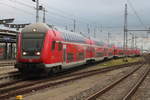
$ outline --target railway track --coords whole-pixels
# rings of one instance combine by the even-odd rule
[[[15,65],[16,61],[1,61],[0,63],[0,67],[11,66]]]
[[[150,69],[148,66],[149,65],[144,64],[146,65],[141,65],[132,71],[125,75],[119,79],[115,81],[111,84],[98,91],[87,98],[85,99],[88,100],[99,100],[103,99],[105,100],[109,99],[106,97],[110,97],[112,96],[112,98],[110,99],[116,100],[129,100],[132,96],[136,90],[144,80],[148,73],[149,73]],[[132,77],[137,74],[134,74],[138,72],[137,71],[141,70],[140,73],[140,74],[137,80],[135,82],[134,80],[134,85],[130,86],[132,87],[128,86],[126,86],[125,91],[126,89],[125,93],[122,94],[122,95],[123,96],[118,99],[114,98],[116,99],[113,98],[113,96],[116,96],[116,93],[117,95],[118,96],[120,96],[120,94],[117,94],[116,92],[117,88],[116,89],[117,85],[119,88],[118,84],[119,86],[120,84],[120,87],[124,88],[126,84],[128,81],[125,81],[127,78]],[[143,67],[145,67],[144,70],[143,69],[142,71]],[[121,86],[121,84],[125,84],[125,85],[123,85]],[[131,88],[127,88],[128,87],[130,87]],[[121,91],[122,93],[121,89],[119,92]]]
[[[11,78],[14,78],[20,75],[21,74],[17,71],[12,71],[14,72],[11,72],[0,74],[0,80]]]
[[[13,81],[12,80],[10,82],[2,83],[2,84],[0,84],[0,88],[3,87],[3,86],[12,85],[17,83],[20,82],[21,80],[24,80],[24,79],[21,79],[21,78],[24,78],[24,77],[20,76],[20,73],[18,71],[12,71],[13,72],[3,73],[3,74],[0,74],[0,80],[5,80],[5,79],[16,79],[17,78],[17,80],[13,80]],[[75,70],[77,70],[77,73],[78,73],[78,69],[74,69],[74,68],[68,71],[65,71],[65,73],[60,73],[60,75],[66,74],[67,73],[73,72],[76,73]],[[124,66],[129,66],[137,63],[136,62],[135,63],[125,64],[123,66],[120,66],[118,65],[118,66],[115,66],[116,68],[120,68]],[[83,70],[79,70],[79,72],[84,72],[84,69]],[[105,68],[102,69],[105,70]],[[89,65],[90,67],[91,65]],[[93,72],[94,70],[92,70]],[[110,68],[111,71],[111,68]],[[94,64],[95,65],[95,64]],[[107,69],[107,68],[106,69]],[[59,75],[59,74],[58,74]],[[20,79],[19,79],[20,78]]]
[[[22,81],[15,84],[16,85],[12,84],[6,85],[2,87],[0,87],[0,99],[4,100],[5,99],[9,99],[7,98],[13,97],[17,95],[18,95],[22,94],[21,95],[29,93],[33,91],[41,90],[42,89],[55,86],[61,84],[68,82],[74,81],[79,79],[94,75],[101,73],[107,72],[110,71],[121,68],[126,67],[128,67],[132,65],[133,64],[127,64],[123,66],[122,66],[110,67],[104,68],[88,71],[81,72],[77,73],[71,73],[63,75],[60,76],[60,75],[53,77],[45,79],[32,81]]]
[[[21,81],[23,79],[19,79],[20,75],[20,73],[15,71],[13,72],[12,72],[5,74],[7,73],[3,74],[0,74],[0,79],[1,83],[0,84],[0,88],[14,84],[15,84]]]
[[[12,71],[14,72],[11,72],[0,74],[0,80],[11,78],[14,78],[19,76],[21,74],[17,71]]]

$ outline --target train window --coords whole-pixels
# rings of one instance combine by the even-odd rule
[[[91,50],[90,46],[87,46],[86,50],[87,48],[87,52],[90,52]]]
[[[70,35],[71,39],[71,42],[73,42],[73,37],[74,36]]]
[[[68,32],[67,35],[67,41],[70,41]]]
[[[67,55],[67,59],[69,62],[73,61],[73,54],[72,53],[68,53]]]
[[[112,52],[109,52],[108,55],[111,56],[113,55]]]
[[[96,57],[103,57],[105,55],[101,52],[97,52],[96,55]]]
[[[65,40],[68,41],[68,36],[66,32],[65,35]]]
[[[52,50],[56,49],[55,48],[56,41],[52,41]]]
[[[64,32],[65,36],[65,41],[67,41],[67,34],[65,33]]]
[[[67,41],[67,36],[65,32],[64,35],[65,41]]]
[[[64,35],[65,41],[67,41],[67,34],[65,32]]]
[[[109,49],[105,48],[104,47],[104,51],[107,51]]]
[[[121,55],[124,55],[124,53],[122,52],[118,53]]]
[[[95,48],[93,46],[92,48],[92,52],[95,52]]]
[[[71,36],[72,35],[68,34],[69,38],[69,42],[71,42]]]
[[[62,35],[65,41],[66,41],[66,34],[64,32],[63,35]]]
[[[72,42],[72,35],[69,34],[70,38],[70,42]]]
[[[60,41],[58,45],[58,50],[61,51],[62,49],[62,43]]]
[[[69,37],[68,33],[66,33],[67,39],[67,41],[69,41]]]
[[[71,41],[74,42],[74,35],[71,35]]]
[[[84,60],[84,53],[80,52],[82,53],[78,53],[77,55],[77,59],[80,60]]]

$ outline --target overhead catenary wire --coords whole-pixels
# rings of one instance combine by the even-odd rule
[[[28,14],[33,16],[33,13],[30,12],[23,9],[21,9],[19,8],[18,10],[18,7],[10,5],[11,4],[7,4],[3,2],[2,1],[1,5],[4,5],[11,8],[15,9],[15,11],[19,11],[19,12]],[[54,20],[54,18],[57,19],[55,18],[57,17],[54,17],[53,18],[53,20],[52,20],[48,17],[46,18],[54,23],[49,23],[52,24],[57,24],[55,23],[59,24],[60,24],[60,23]],[[68,20],[65,16],[63,16],[59,15],[57,16],[58,17],[67,19]],[[53,13],[52,16],[53,14],[57,15],[58,14],[55,14],[56,13],[51,12],[49,13]],[[29,8],[34,8],[30,6]],[[15,2],[14,2],[12,3],[17,3]],[[64,24],[69,24],[67,23],[66,23]],[[19,4],[18,2],[17,4]],[[23,2],[22,4],[24,4]],[[49,16],[49,14],[47,15]],[[12,0],[10,0],[10,1],[11,1]],[[47,13],[48,13],[48,12],[47,11]],[[66,22],[66,21],[65,20],[65,22]]]
[[[51,10],[52,11],[49,10],[45,12],[49,13],[47,12],[49,12],[61,17],[65,18],[69,20],[73,20],[73,18],[63,15],[65,14],[60,14],[56,12]],[[32,6],[19,1],[15,1],[17,0],[13,1],[14,2],[15,2],[22,5],[27,7],[34,8],[34,9],[36,8]],[[11,1],[13,0],[8,0]]]
[[[32,22],[32,20],[31,21],[28,20],[26,20],[30,18],[31,19],[31,17],[25,16],[26,13],[28,15],[33,17],[33,13],[29,12],[30,11],[24,10],[24,9],[21,9],[17,7],[12,5],[14,5],[7,4],[3,2],[0,2],[0,5],[5,6],[5,7],[12,8],[12,10],[14,10],[15,12],[18,12],[20,16],[23,16],[23,17],[21,17],[23,20],[15,20],[16,22],[22,23],[23,22],[24,23],[24,21],[25,21],[26,23],[31,23]],[[15,19],[16,19],[15,16],[13,15]],[[12,15],[11,16],[12,17]],[[23,21],[23,20],[25,20]],[[11,12],[12,13],[12,12]],[[16,15],[16,14],[15,14]]]
[[[14,0],[8,0],[14,3],[16,3],[24,6],[30,8],[35,9],[35,7],[31,5],[27,4],[26,3]]]
[[[86,22],[90,22],[88,20],[86,21],[82,21],[87,19],[83,18],[82,18],[74,15],[66,12],[60,9],[56,8],[54,8],[47,3],[44,3],[46,2],[43,3],[48,5],[47,7],[50,8],[46,10],[48,10],[46,13],[48,17],[51,16],[56,16],[61,18],[62,19],[68,20],[69,21],[73,21],[69,23],[72,23],[75,18],[78,24],[79,25],[83,25],[80,23],[89,24]],[[21,4],[22,5],[33,9],[34,7],[22,1],[14,0],[10,0],[8,1],[13,1],[14,3]],[[74,17],[69,17],[69,16],[73,16]],[[42,4],[43,2],[44,1],[41,2]],[[35,5],[35,3],[32,4]],[[47,5],[43,5],[45,6]],[[78,25],[77,27],[79,27]]]
[[[142,26],[144,26],[145,29],[147,29],[146,25],[144,24],[141,18],[136,10],[130,0],[127,0],[128,3],[133,11],[135,15],[138,19]]]
[[[54,13],[58,12],[56,13],[60,13],[68,17],[68,16],[72,16],[73,17],[69,17],[74,20],[75,19],[79,21],[80,22],[87,24],[89,23],[87,23],[87,19],[79,17],[81,18],[78,18],[78,16],[73,15],[75,14],[71,14],[62,10],[62,9],[55,8],[50,5],[47,3],[43,1],[42,1],[44,4],[47,4],[47,7],[52,11],[52,10],[56,12]],[[79,20],[80,19],[84,19],[83,20]],[[86,21],[82,21],[85,20],[86,20]],[[46,6],[46,5],[45,5],[45,6]]]
[[[68,16],[73,16],[71,17],[69,17],[69,20],[71,18],[72,22],[71,23],[75,21],[73,20],[76,20],[76,24],[79,24],[76,26],[79,31],[79,27],[82,27],[80,25],[84,26],[80,23],[84,23],[85,25],[90,24],[91,24],[88,19],[83,18],[80,16],[81,17],[77,16],[73,15],[75,14],[71,14],[62,10],[63,9],[54,8],[50,5],[48,4],[50,3],[47,3],[44,1],[41,2],[48,5],[44,5],[46,6],[50,9],[47,9],[51,12],[55,12],[55,15],[57,12],[57,16],[59,13],[59,15],[63,15],[63,17],[67,17],[68,18]],[[73,24],[72,23],[72,25],[73,25]]]
[[[11,8],[15,9],[16,11],[20,11],[21,13],[25,13],[31,15],[32,15],[34,14],[30,12],[20,8],[19,9],[15,6],[10,5],[3,2],[0,2],[1,5],[4,5]]]
[[[64,15],[57,13],[54,11],[49,11],[51,10],[45,12],[47,13],[45,14],[49,15],[49,13],[53,15],[55,15],[59,17],[62,17],[62,19],[65,18],[67,20],[71,20],[72,22],[73,18],[68,17]],[[33,9],[34,8],[35,10],[35,7],[34,7],[23,2],[18,1],[14,0],[8,0],[14,3],[21,4],[22,5]],[[34,3],[33,2],[33,4],[34,4]]]
[[[83,18],[79,16],[73,15],[75,14],[68,13],[68,12],[63,10],[63,9],[56,8],[50,5],[50,4],[43,0],[40,0],[41,5],[43,2],[44,8],[45,6],[47,11],[46,14],[47,17],[45,18],[49,20],[47,22],[51,24],[52,21],[52,25],[53,24],[57,23],[57,25],[66,26],[66,25],[72,28],[73,28],[73,22],[74,18],[76,20],[76,24],[79,24],[76,26],[78,29],[78,31],[80,27],[82,29],[79,30],[83,30],[84,28],[83,28],[85,26],[85,29],[86,27],[87,24],[90,24],[91,25],[90,28],[99,27],[96,29],[100,30],[100,25],[97,25],[91,24],[90,20],[89,20],[85,18]],[[35,3],[30,0],[31,2],[31,3],[29,2],[17,0],[7,0],[9,1],[13,1],[11,2],[15,3],[20,6],[23,6],[30,8],[33,10],[35,10]],[[15,5],[15,9],[13,6],[13,10],[14,8],[17,12],[19,9],[21,13],[29,14],[30,15],[35,16],[35,13],[31,12],[30,14],[30,11],[22,8],[20,7],[20,8],[16,6]],[[121,26],[103,26],[103,29],[114,28],[114,29],[121,28]],[[86,28],[85,30],[84,31],[86,30],[87,31]],[[101,31],[96,31],[99,32]],[[52,17],[53,15],[53,19]],[[83,26],[82,28],[81,26]]]

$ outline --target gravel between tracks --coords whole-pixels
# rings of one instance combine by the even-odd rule
[[[88,90],[91,90],[90,87],[92,88],[95,87],[101,88],[107,85],[108,84],[109,84],[114,80],[118,78],[122,75],[123,75],[129,71],[130,70],[134,68],[132,67],[127,67],[123,68],[115,70],[105,73],[99,74],[85,78],[78,80],[70,82],[56,86],[57,87],[48,88],[44,90],[42,90],[38,92],[33,91],[32,95],[29,95],[24,98],[26,100],[63,100],[67,99],[68,100],[76,98],[86,97],[85,95],[89,95],[90,91]]]

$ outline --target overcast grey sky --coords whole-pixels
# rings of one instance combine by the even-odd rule
[[[41,5],[44,5],[48,12],[47,13],[46,17],[47,23],[52,24],[63,27],[67,25],[69,29],[72,29],[73,25],[73,20],[71,19],[76,19],[77,23],[77,31],[80,31],[87,32],[87,24],[90,24],[91,30],[91,34],[93,31],[93,27],[97,27],[97,37],[106,40],[107,34],[105,33],[109,32],[113,33],[111,35],[116,41],[123,37],[123,33],[124,11],[124,6],[127,1],[128,0],[39,0]],[[35,21],[35,11],[34,6],[35,8],[35,3],[30,0],[0,0],[0,12],[1,14],[0,19],[5,18],[13,17],[16,18],[15,23],[34,23]],[[150,26],[150,20],[149,16],[150,2],[149,0],[130,0],[134,8],[137,12],[145,26]],[[140,29],[145,28],[141,24],[138,19],[135,15],[133,9],[132,9],[130,4],[128,4],[128,22],[129,28],[142,28]],[[40,12],[40,20],[42,20],[42,12]],[[140,32],[135,32],[138,33]]]

